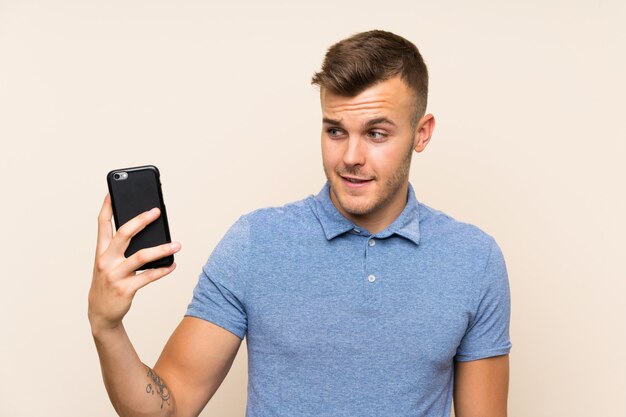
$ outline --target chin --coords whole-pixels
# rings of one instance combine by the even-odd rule
[[[338,202],[341,208],[347,213],[351,215],[357,216],[361,216],[369,214],[373,211],[375,206],[375,202],[363,196],[357,197],[350,195],[340,191],[336,194]]]
[[[330,179],[327,174],[331,189],[331,194],[334,194],[336,202],[344,213],[353,216],[363,216],[375,211],[379,203],[378,195],[380,191],[377,186],[377,183],[372,184],[372,189],[361,191],[347,189],[340,176],[333,175]]]

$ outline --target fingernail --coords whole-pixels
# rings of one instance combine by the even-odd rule
[[[155,207],[156,208],[153,208],[148,212],[152,215],[154,215],[158,213],[159,209]]]
[[[174,250],[178,250],[180,247],[180,243],[178,242],[174,242],[170,244],[171,248]]]

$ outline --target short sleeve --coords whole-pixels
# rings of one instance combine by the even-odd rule
[[[493,240],[491,249],[484,272],[480,293],[475,314],[470,321],[466,332],[462,339],[455,356],[455,361],[470,361],[509,353],[512,346],[509,335],[510,313],[510,293],[507,270],[501,250]]]
[[[244,299],[245,295],[246,280],[249,269],[249,262],[250,232],[248,223],[243,216],[231,227],[216,247],[203,267],[193,294],[193,297],[185,315],[203,319],[213,323],[227,330],[243,339],[247,330],[247,318]]]

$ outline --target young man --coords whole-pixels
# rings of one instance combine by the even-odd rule
[[[247,337],[249,360],[247,417],[294,416],[407,416],[440,417],[449,415],[453,397],[457,417],[505,417],[508,387],[509,319],[510,305],[508,281],[503,257],[494,240],[474,226],[464,224],[417,201],[408,177],[412,153],[426,149],[435,125],[433,114],[426,114],[427,70],[415,45],[389,32],[369,31],[344,40],[329,48],[321,71],[314,76],[313,84],[319,85],[323,117],[322,142],[323,165],[328,180],[318,195],[278,208],[261,209],[239,218],[216,248],[203,269],[187,313],[165,347],[153,370],[142,364],[121,324],[137,289],[170,273],[175,266],[134,274],[135,267],[180,250],[178,243],[140,251],[127,259],[122,256],[130,238],[158,216],[158,210],[142,214],[112,233],[110,200],[106,197],[99,219],[99,233],[89,311],[90,320],[103,371],[104,382],[116,411],[122,416],[198,416],[227,374],[243,337]]]

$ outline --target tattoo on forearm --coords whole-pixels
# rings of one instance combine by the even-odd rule
[[[169,391],[169,390],[165,384],[161,379],[151,368],[147,367],[147,376],[154,382],[154,386],[150,382],[146,387],[146,393],[154,395],[155,393],[160,396],[161,400],[161,409],[163,409],[163,405],[166,404],[170,407],[170,401],[171,397]]]

